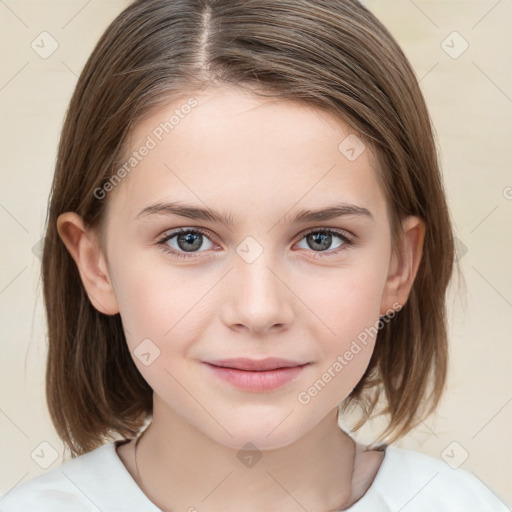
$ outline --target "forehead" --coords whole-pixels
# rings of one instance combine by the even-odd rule
[[[377,180],[377,159],[350,126],[337,116],[308,104],[272,98],[263,98],[234,87],[223,87],[175,98],[144,118],[131,132],[123,160],[118,167],[124,166],[125,175],[109,198],[115,202],[112,208],[133,219],[144,206],[160,201],[181,201],[235,212],[235,219],[250,207],[253,214],[274,217],[293,207],[313,207],[326,202],[342,201],[370,205],[377,214],[384,206],[384,199]]]

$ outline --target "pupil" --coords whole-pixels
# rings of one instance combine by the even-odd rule
[[[315,245],[316,244],[320,244],[319,250],[324,250],[328,249],[331,241],[332,235],[325,233],[319,233],[316,235],[309,235],[310,239],[312,239]],[[318,242],[318,239],[320,239],[320,242]]]
[[[177,241],[180,248],[185,251],[192,252],[197,249],[201,247],[201,240],[202,234],[185,233],[187,234],[179,234]],[[186,242],[183,245],[182,242]]]

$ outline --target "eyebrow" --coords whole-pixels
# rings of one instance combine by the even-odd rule
[[[166,203],[158,203],[145,207],[134,219],[153,215],[176,216],[186,217],[190,219],[216,222],[232,226],[233,224],[233,215],[224,211],[220,211],[210,208],[204,208],[177,202],[170,202]],[[318,209],[302,209],[297,211],[288,221],[292,224],[328,220],[348,215],[365,216],[376,221],[368,209],[354,204],[342,203],[338,203],[333,205]],[[286,216],[281,220],[286,220]]]

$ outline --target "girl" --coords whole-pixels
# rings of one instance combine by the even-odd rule
[[[80,76],[63,128],[50,204],[42,272],[50,342],[47,366],[47,397],[52,421],[74,459],[11,490],[0,503],[2,512],[27,511],[281,511],[506,511],[506,505],[475,476],[428,456],[392,446],[437,406],[444,388],[447,366],[445,295],[454,262],[453,236],[428,113],[410,64],[391,35],[367,9],[354,0],[138,0],[123,11],[106,30]],[[352,434],[378,413],[387,413],[388,426],[373,446],[364,446]],[[360,422],[345,431],[337,421],[356,406],[362,412]]]

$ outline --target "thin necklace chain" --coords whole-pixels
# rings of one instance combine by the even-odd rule
[[[134,447],[134,458],[136,473],[139,481],[144,491],[146,487],[143,483],[140,474],[137,463],[137,451],[138,443],[145,433],[147,428],[136,440]],[[351,478],[352,480],[355,468],[356,448],[356,444],[354,440],[352,440],[353,450],[353,456],[351,472]],[[163,512],[174,512],[168,509],[160,508]],[[352,503],[349,503],[348,506],[352,506]],[[352,498],[350,494],[349,499]],[[352,484],[351,486],[351,492],[352,490]],[[346,510],[346,505],[345,508]],[[345,509],[340,509],[343,510]]]
[[[137,439],[134,446],[134,458],[136,473],[139,481],[143,490],[147,487],[143,484],[138,467],[137,460],[137,453],[138,443],[145,433],[147,429],[137,438]],[[173,512],[172,510],[159,507],[162,512]]]

